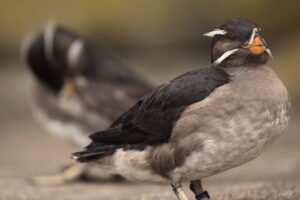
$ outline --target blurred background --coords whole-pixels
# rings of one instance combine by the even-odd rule
[[[288,2],[284,1],[266,0],[238,1],[231,0],[223,1],[212,0],[208,1],[190,0],[103,0],[99,1],[95,0],[56,0],[48,1],[28,0],[24,1],[10,0],[2,0],[0,8],[0,135],[0,196],[20,198],[32,195],[35,187],[27,186],[26,178],[34,175],[55,173],[59,164],[63,165],[69,161],[69,155],[74,149],[62,141],[47,134],[43,127],[32,119],[29,107],[31,95],[30,90],[32,76],[23,63],[20,55],[22,43],[27,36],[34,34],[44,28],[47,23],[53,22],[67,27],[83,36],[93,43],[113,54],[128,66],[138,71],[156,84],[164,82],[184,72],[201,67],[208,67],[210,62],[210,39],[201,35],[221,25],[226,19],[234,17],[246,17],[257,23],[261,27],[263,35],[271,49],[275,59],[269,63],[284,82],[290,93],[293,107],[290,125],[283,135],[259,158],[246,165],[206,180],[212,188],[219,184],[239,183],[262,180],[272,181],[293,180],[300,175],[300,71],[299,61],[300,51],[300,23],[299,2],[295,1]],[[80,191],[82,187],[76,184],[72,186],[61,186],[60,192],[68,191],[72,187]],[[44,190],[39,190],[35,193],[37,200],[48,192]],[[20,188],[30,188],[19,197]],[[148,184],[146,188],[158,191],[163,187],[151,188]],[[142,186],[138,185],[140,191],[149,191]],[[131,191],[123,185],[120,190]],[[111,185],[105,185],[106,190]]]

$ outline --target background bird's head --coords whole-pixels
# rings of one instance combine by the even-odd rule
[[[31,70],[40,83],[44,85],[56,94],[63,93],[70,95],[75,92],[76,88],[74,82],[76,76],[81,73],[84,60],[82,54],[84,47],[84,42],[78,36],[74,34],[70,31],[61,27],[51,25],[46,28],[44,32],[41,33],[30,42],[27,47],[25,57],[27,65]]]
[[[212,62],[221,65],[227,65],[246,65],[265,64],[271,55],[271,53],[267,46],[265,40],[261,37],[260,32],[260,28],[254,23],[247,19],[241,18],[228,19],[223,25],[222,25],[217,29],[205,34],[205,36],[213,37],[212,44],[212,49],[211,56]]]
[[[128,68],[124,64],[101,48],[97,47],[90,43],[86,39],[63,27],[57,26],[48,26],[44,31],[28,43],[25,53],[25,58],[28,66],[39,81],[42,86],[45,86],[56,95],[63,97],[69,97],[82,91],[92,85],[99,85],[103,83],[110,83],[122,85],[124,83],[129,83],[141,86],[141,88],[152,88],[145,79]]]

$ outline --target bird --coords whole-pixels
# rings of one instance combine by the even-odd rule
[[[145,182],[169,182],[178,200],[188,200],[182,189],[181,181],[190,181],[190,187],[197,200],[210,199],[208,192],[203,189],[202,179],[209,177],[246,163],[254,159],[259,155],[281,134],[288,123],[290,114],[290,101],[287,89],[272,69],[268,67],[267,63],[272,54],[266,42],[261,35],[260,29],[256,23],[244,18],[233,18],[227,20],[224,24],[205,35],[212,38],[212,46],[211,53],[212,65],[207,68],[202,68],[187,72],[156,88],[144,96],[133,106],[119,117],[108,129],[99,131],[89,136],[92,142],[82,150],[72,154],[72,159],[85,163],[94,163],[99,166],[104,166],[130,180]]]
[[[133,105],[140,98],[147,92],[153,89],[152,83],[143,76],[132,70],[126,66],[119,60],[102,49],[97,47],[72,31],[62,26],[50,24],[40,33],[27,42],[24,55],[26,65],[32,73],[34,81],[32,99],[32,108],[35,118],[43,124],[50,132],[77,147],[84,147],[90,142],[88,135],[92,132],[106,128],[124,112]],[[72,165],[63,171],[61,175],[57,176],[35,177],[33,181],[43,184],[48,184],[48,182],[64,182],[69,181],[84,173],[86,166],[76,164]]]

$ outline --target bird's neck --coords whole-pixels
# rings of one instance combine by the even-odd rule
[[[259,55],[255,54],[249,54],[248,52],[238,51],[236,52],[225,59],[220,63],[217,65],[222,68],[237,67],[242,67],[240,66],[247,67],[253,67],[265,65],[267,63],[268,59],[269,56],[265,53]],[[211,61],[215,62],[215,58]]]

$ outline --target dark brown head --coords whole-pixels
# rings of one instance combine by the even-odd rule
[[[205,36],[213,37],[212,46],[211,58],[214,65],[226,66],[247,65],[259,65],[267,63],[268,59],[271,55],[271,53],[267,46],[266,42],[260,35],[260,30],[258,26],[254,23],[247,19],[239,18],[235,18],[233,19],[227,20],[224,24],[217,29],[205,34]]]
[[[41,84],[45,86],[49,89],[56,94],[60,94],[62,90],[66,88],[74,88],[71,83],[75,75],[80,69],[77,63],[83,50],[83,43],[81,39],[76,35],[64,28],[59,26],[49,25],[44,31],[40,33],[30,41],[27,44],[25,52],[25,58],[27,65]]]

